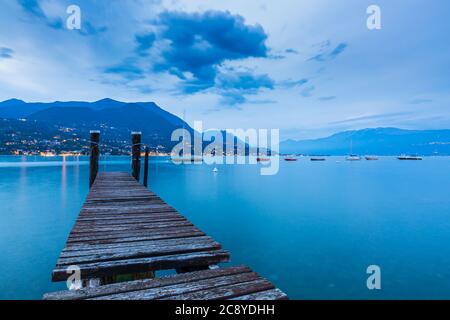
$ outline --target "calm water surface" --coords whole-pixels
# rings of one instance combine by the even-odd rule
[[[292,298],[307,299],[450,298],[450,157],[426,158],[422,161],[401,162],[393,158],[382,158],[378,161],[346,162],[343,158],[333,157],[324,162],[310,162],[306,158],[296,162],[280,162],[280,172],[274,176],[261,176],[258,165],[238,165],[218,166],[219,173],[212,173],[213,167],[205,165],[174,165],[164,159],[152,159],[150,166],[150,183],[152,189],[208,234],[212,236],[232,253],[232,264],[246,264],[275,283]],[[51,272],[88,191],[88,158],[78,158],[0,157],[0,299],[39,299],[45,291],[64,289],[64,283],[56,284],[50,282]],[[382,274],[382,291],[369,291],[366,286],[366,267],[373,264],[380,265]],[[130,171],[129,157],[102,158],[100,169],[107,171]]]

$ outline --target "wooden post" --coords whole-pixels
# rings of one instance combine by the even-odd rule
[[[100,131],[92,130],[90,132],[90,169],[89,184],[89,188],[91,188],[95,180],[98,173],[99,163],[99,149],[100,135]]]
[[[147,187],[148,187],[148,175],[149,157],[149,150],[147,146],[145,149],[145,153],[144,170],[144,186]]]
[[[132,175],[138,182],[140,179],[140,164],[141,144],[141,132],[132,132]]]

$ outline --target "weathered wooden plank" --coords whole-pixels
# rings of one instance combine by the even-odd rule
[[[186,293],[178,294],[163,298],[159,300],[219,300],[228,299],[257,292],[269,290],[274,288],[273,284],[266,280],[261,278],[255,280],[246,282],[240,281],[238,283],[234,284],[219,286],[216,287],[212,286],[204,289],[204,290]]]
[[[96,227],[91,227],[89,228],[85,227],[79,228],[76,224],[73,228],[71,234],[82,234],[98,232],[111,232],[137,230],[147,230],[167,227],[182,226],[192,226],[192,223],[186,220],[187,221],[165,222],[161,222],[149,223],[138,225],[129,225],[117,227],[107,227],[109,226],[101,227],[102,226]]]
[[[165,208],[169,207],[174,209],[166,203],[161,199],[147,199],[147,200],[120,202],[116,203],[112,201],[108,203],[97,203],[93,204],[85,203],[81,209],[81,212],[99,212],[111,210],[131,210],[156,209]]]
[[[80,220],[76,223],[77,228],[90,227],[94,227],[92,226],[99,227],[108,226],[121,225],[125,226],[129,224],[135,225],[153,223],[173,221],[185,221],[188,219],[177,214],[170,214],[166,216],[159,216],[153,217],[149,216],[138,218],[127,218],[117,217],[117,219],[88,220]]]
[[[259,301],[266,300],[287,300],[288,296],[278,288],[275,288],[275,289],[264,291],[254,293],[231,298],[230,300],[261,300]]]
[[[196,227],[192,225],[193,226],[173,226],[158,228],[138,230],[132,230],[131,232],[127,230],[123,231],[107,232],[97,232],[93,234],[86,234],[80,233],[78,234],[74,233],[69,235],[68,243],[75,240],[77,241],[85,239],[105,239],[108,237],[122,237],[145,236],[149,236],[155,234],[161,234],[165,233],[174,232],[190,229],[195,230]]]
[[[44,295],[44,299],[49,300],[77,300],[104,296],[153,288],[158,288],[166,286],[196,281],[223,276],[227,275],[231,275],[252,272],[247,266],[235,266],[237,267],[220,268],[212,270],[205,270],[188,273],[167,276],[155,279],[148,279],[126,282],[111,284],[93,288],[85,288],[78,290],[68,290],[50,293]]]
[[[162,203],[160,204],[151,205],[133,206],[124,206],[104,207],[86,208],[82,208],[80,213],[83,217],[86,216],[94,216],[101,217],[105,215],[108,216],[116,214],[123,214],[121,215],[130,214],[148,214],[170,212],[176,211],[175,209]]]
[[[140,241],[135,239],[148,240],[170,238],[184,237],[200,235],[204,235],[204,233],[197,228],[193,226],[187,226],[189,227],[166,228],[159,231],[151,232],[150,233],[146,231],[129,233],[128,232],[122,233],[116,233],[98,234],[90,236],[70,236],[67,242],[67,247],[77,243],[85,243],[87,242],[92,243],[96,242],[103,243],[107,242],[111,243],[122,242]]]
[[[126,243],[139,241],[154,240],[172,239],[193,237],[206,235],[200,231],[191,231],[189,232],[181,232],[153,234],[146,236],[134,236],[114,238],[101,239],[101,238],[77,241],[68,241],[67,246],[69,247],[73,244],[101,244],[122,243]]]
[[[136,199],[130,199],[127,203],[127,205],[131,205],[135,204],[139,205],[144,204],[150,204],[159,201],[163,201],[160,197],[158,200],[158,197],[154,197],[152,198],[144,199],[140,199],[134,200]],[[85,206],[99,206],[99,207],[103,206],[107,206],[110,204],[106,203],[85,203]],[[110,205],[111,204],[115,205],[115,201],[111,201]],[[121,201],[120,204],[123,205],[123,201]]]
[[[102,250],[120,248],[138,246],[140,245],[145,246],[157,246],[162,247],[167,245],[171,245],[181,243],[187,243],[207,241],[214,241],[211,237],[205,236],[200,237],[191,237],[193,238],[186,237],[182,239],[176,239],[156,240],[142,241],[130,243],[118,243],[93,245],[89,244],[77,244],[69,246],[63,249],[61,256],[69,252],[82,252],[88,250]]]
[[[247,283],[251,281],[264,281],[260,276],[253,272],[249,272],[247,273],[242,273],[234,275],[228,275],[190,282],[180,283],[182,284],[168,285],[163,287],[146,289],[142,290],[118,294],[115,294],[91,299],[94,300],[148,300],[165,299],[174,300],[185,295],[187,296],[201,290],[212,290],[213,288],[242,283]]]
[[[192,243],[185,243],[172,245],[168,245],[164,247],[157,247],[143,246],[131,247],[124,249],[105,250],[93,251],[89,255],[81,253],[78,255],[75,253],[72,255],[60,257],[57,262],[57,266],[66,266],[78,264],[82,264],[113,261],[122,260],[127,260],[151,257],[182,254],[187,253],[197,252],[220,249],[220,245],[215,242],[211,243],[205,242],[196,242]]]
[[[99,215],[106,214],[104,215],[121,214],[142,214],[140,213],[148,214],[161,212],[172,211],[177,211],[171,207],[166,204],[161,202],[162,203],[154,203],[139,205],[128,205],[130,204],[119,206],[107,206],[83,207],[80,212],[81,214],[86,215],[90,214],[93,215]]]
[[[106,223],[110,221],[137,221],[151,219],[155,219],[171,217],[184,217],[175,211],[169,211],[167,212],[160,212],[144,214],[137,214],[129,213],[125,214],[105,215],[100,216],[96,215],[80,215],[78,219],[77,218],[77,223],[89,222],[102,223]]]
[[[132,197],[138,197],[155,198],[155,197],[159,198],[157,195],[146,190],[143,190],[131,188],[125,188],[122,186],[118,186],[120,190],[116,188],[109,190],[111,191],[102,190],[102,192],[96,192],[95,190],[89,193],[86,200],[91,201],[97,199],[112,198],[119,197],[117,198]]]
[[[125,250],[129,251],[143,249],[150,254],[153,252],[163,252],[165,248],[170,248],[174,246],[183,246],[196,245],[211,246],[215,249],[221,246],[211,238],[207,236],[202,237],[184,238],[179,239],[157,240],[139,242],[115,244],[97,245],[80,245],[67,247],[61,252],[60,258],[79,257],[85,256],[117,254]]]
[[[164,298],[158,300],[224,300],[229,299],[262,291],[270,290],[274,288],[273,284],[268,281],[264,279],[258,279],[253,281],[238,283],[225,286],[217,287],[185,294],[176,295]]]
[[[159,200],[160,198],[156,196],[152,196],[145,194],[136,194],[129,193],[131,194],[109,194],[93,196],[87,198],[86,200],[86,204],[93,204],[109,202],[116,202],[118,203],[136,201],[148,201]]]
[[[170,216],[168,217],[151,219],[131,220],[116,220],[118,221],[111,220],[104,222],[79,222],[75,225],[77,229],[83,229],[88,230],[92,228],[99,228],[116,227],[114,226],[126,228],[131,227],[129,228],[134,228],[134,226],[151,225],[159,223],[165,223],[176,222],[189,221],[185,218],[180,216]]]
[[[86,279],[121,274],[137,273],[144,271],[175,269],[180,267],[210,265],[226,262],[230,259],[228,251],[222,250],[214,250],[212,251],[207,251],[191,253],[163,256],[151,257],[135,259],[100,262],[84,264],[79,264],[82,279]],[[52,281],[63,281],[67,279],[69,275],[67,274],[66,266],[61,267],[57,266],[53,271],[52,276]]]
[[[139,184],[131,177],[125,173],[99,173],[81,210],[78,219],[70,233],[65,249],[62,251],[53,274],[53,280],[57,281],[66,279],[65,267],[69,265],[77,265],[81,268],[82,278],[99,277],[127,273],[137,273],[161,269],[177,269],[189,267],[202,267],[229,260],[228,252],[221,250],[219,244],[199,230],[189,221],[155,194]]]

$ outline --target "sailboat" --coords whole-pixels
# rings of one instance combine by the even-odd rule
[[[357,155],[353,154],[351,154],[345,159],[348,161],[360,161],[361,159],[361,157]]]
[[[352,153],[353,146],[352,137],[351,140],[351,146],[350,151],[351,151],[349,156],[345,159],[348,161],[360,161],[361,159],[361,157]]]

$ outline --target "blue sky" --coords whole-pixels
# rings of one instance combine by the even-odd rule
[[[204,120],[204,128],[280,128],[282,139],[319,137],[343,130],[384,126],[418,129],[450,128],[450,2],[445,0],[425,1],[332,0],[222,1],[187,0],[183,1],[118,0],[114,1],[74,0],[9,0],[0,2],[0,100],[18,98],[28,101],[82,100],[92,101],[107,97],[125,101],[154,101],[165,109],[180,116],[185,112],[187,121]],[[366,8],[373,3],[381,7],[383,29],[369,31],[366,26]],[[66,29],[67,7],[74,3],[81,8],[82,30]]]

